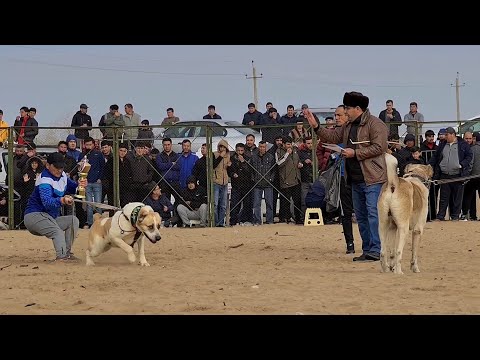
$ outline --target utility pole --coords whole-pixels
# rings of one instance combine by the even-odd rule
[[[456,104],[457,120],[458,124],[460,121],[460,112],[459,93],[459,88],[465,86],[465,82],[460,85],[459,80],[459,72],[457,72],[457,76],[456,78],[455,85],[451,84],[451,86],[455,86],[456,90]]]
[[[253,74],[250,78],[246,73],[246,79],[253,79],[254,95],[254,102],[257,109],[258,109],[258,105],[257,86],[257,79],[263,77],[263,74],[260,74],[260,76],[257,76],[256,73],[256,69],[254,65],[254,61],[252,59],[252,66],[253,70],[252,74]]]

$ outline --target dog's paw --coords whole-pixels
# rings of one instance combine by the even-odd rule
[[[143,266],[148,267],[151,265],[149,263],[145,261],[146,262],[141,262],[140,265]]]
[[[133,254],[133,250],[132,252],[128,254],[128,259],[130,263],[135,263],[136,261],[136,257],[134,253]]]

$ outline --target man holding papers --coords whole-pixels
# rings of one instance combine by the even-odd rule
[[[352,186],[354,210],[362,239],[362,255],[352,259],[356,261],[378,261],[380,257],[380,242],[378,228],[378,218],[377,203],[382,185],[387,179],[386,165],[384,155],[387,149],[388,129],[384,122],[369,113],[368,107],[369,98],[358,92],[344,93],[343,101],[348,119],[346,123],[332,131],[318,126],[314,118],[309,110],[304,111],[304,115],[323,143],[332,144],[338,144],[343,143],[346,147],[340,151],[345,160],[345,177],[348,184]]]

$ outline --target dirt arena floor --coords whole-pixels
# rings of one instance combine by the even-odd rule
[[[53,244],[48,238],[32,236],[26,231],[0,231],[0,313],[7,314],[309,314],[480,314],[480,275],[480,222],[436,222],[427,224],[419,255],[420,274],[413,274],[409,268],[411,244],[407,242],[403,263],[404,275],[380,273],[380,262],[352,263],[352,255],[346,255],[341,225],[334,225],[305,227],[283,224],[254,227],[239,227],[204,229],[163,229],[161,242],[156,244],[146,243],[146,257],[152,267],[146,268],[129,264],[125,255],[120,249],[113,249],[97,258],[96,267],[86,267],[84,261],[88,230],[82,230],[74,245],[74,254],[82,259],[81,263],[49,264],[48,260],[54,257]],[[354,225],[357,253],[362,248],[356,225]]]

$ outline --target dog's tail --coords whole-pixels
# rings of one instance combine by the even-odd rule
[[[392,155],[387,153],[386,152],[385,157],[387,168],[387,183],[389,189],[390,187],[392,194],[398,186],[399,181],[397,173],[398,160]]]

